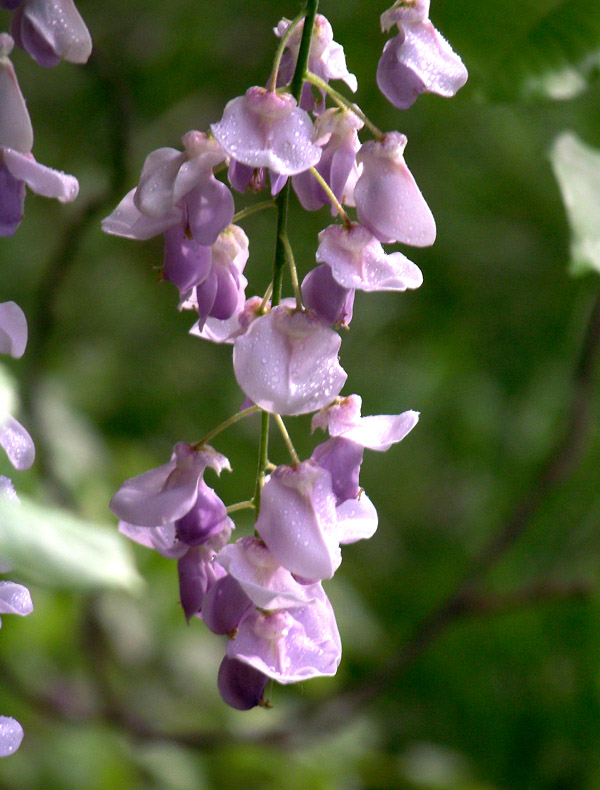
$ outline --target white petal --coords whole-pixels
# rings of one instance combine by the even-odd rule
[[[348,499],[336,508],[338,535],[338,539],[341,544],[347,544],[372,537],[378,527],[378,519],[377,512],[372,502],[363,492],[358,499]]]
[[[40,164],[31,156],[9,149],[4,150],[4,161],[8,169],[15,179],[24,181],[35,193],[45,197],[55,198],[64,203],[75,200],[79,191],[79,183],[75,177],[53,169]]]
[[[24,353],[27,342],[28,329],[25,315],[21,309],[16,303],[10,301],[0,304],[0,353],[9,354],[15,358],[20,358]]]

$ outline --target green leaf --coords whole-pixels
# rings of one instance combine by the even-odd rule
[[[571,231],[571,271],[577,275],[591,270],[600,271],[600,151],[592,148],[580,141],[573,132],[565,132],[555,139],[550,155],[553,170],[558,181],[568,218]]]
[[[43,507],[25,499],[19,503],[0,498],[0,557],[21,572],[33,582],[52,587],[86,590],[113,588],[135,592],[139,591],[143,583],[136,569],[129,547],[115,528],[94,523],[78,518],[63,510]]]
[[[510,46],[496,64],[489,76],[488,94],[493,98],[504,99],[528,99],[547,98],[561,100],[573,98],[586,90],[592,77],[597,74],[600,66],[600,17],[598,0],[559,0],[546,10],[525,30],[517,30]]]

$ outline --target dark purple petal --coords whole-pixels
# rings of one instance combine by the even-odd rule
[[[231,185],[235,190],[241,193],[244,193],[248,187],[255,171],[255,168],[241,163],[231,157],[228,170],[228,178]]]
[[[178,560],[178,569],[180,600],[187,621],[202,609],[203,603],[208,590],[218,582],[225,574],[224,568],[214,562],[214,552],[206,547],[202,546],[197,546],[189,549],[187,553]]]
[[[258,670],[240,661],[224,656],[218,671],[218,688],[222,698],[229,706],[237,710],[249,710],[263,703],[265,689],[269,678]]]
[[[28,0],[15,14],[21,15],[18,21],[21,39],[18,43],[42,66],[54,66],[61,58],[74,63],[84,63],[88,60],[92,47],[90,35],[72,0]]]
[[[202,617],[208,628],[214,633],[222,635],[228,635],[233,633],[237,627],[242,617],[248,609],[252,607],[252,602],[236,579],[229,575],[223,575],[208,591],[202,604]]]
[[[388,41],[385,46],[378,64],[376,77],[378,87],[386,98],[396,107],[404,110],[409,108],[426,89],[422,79],[398,58],[398,49],[406,37],[402,31],[395,38]]]
[[[14,178],[6,166],[4,164],[0,169],[0,236],[4,237],[13,235],[23,218],[26,189],[25,182]]]
[[[332,482],[332,489],[338,505],[348,499],[354,499],[358,497],[359,491],[359,475],[364,453],[364,448],[356,443],[340,437],[333,437],[316,447],[310,457],[331,474]]]
[[[165,231],[164,278],[174,284],[183,295],[200,283],[204,281],[210,272],[212,260],[211,248],[200,244],[185,235],[182,224],[179,224]]]
[[[203,179],[199,185],[188,193],[182,202],[185,206],[190,229],[194,239],[197,243],[208,246],[215,243],[221,231],[231,223],[235,210],[233,197],[228,187],[223,183],[219,181],[210,173]]]
[[[202,544],[223,528],[223,522],[228,517],[225,505],[215,492],[201,479],[198,485],[198,492],[195,504],[188,513],[175,521],[176,534],[178,539],[190,546]]]
[[[302,282],[301,288],[303,300],[306,308],[315,312],[322,321],[329,325],[339,325],[348,326],[352,317],[355,290],[347,289],[340,285],[333,277],[330,267],[326,264],[322,264],[309,272]]]
[[[240,301],[240,285],[246,282],[244,277],[243,282],[235,271],[224,267],[215,267],[215,273],[217,281],[217,288],[214,301],[209,313],[211,317],[221,320],[227,320],[233,315]]]
[[[208,276],[195,290],[198,314],[199,316],[198,327],[202,329],[206,320],[210,314],[215,301],[218,287],[218,281],[216,272],[213,266]]]

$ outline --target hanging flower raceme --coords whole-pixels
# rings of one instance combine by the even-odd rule
[[[408,139],[399,132],[388,132],[381,141],[369,141],[363,144],[357,156],[357,161],[364,166],[355,187],[354,196],[359,222],[366,227],[383,243],[400,242],[414,246],[427,246],[433,244],[436,234],[435,220],[404,160],[404,151]]]
[[[337,333],[324,325],[317,317],[306,312],[295,310],[285,305],[280,305],[253,321],[246,332],[234,341],[233,365],[236,378],[241,388],[248,398],[264,410],[282,415],[295,415],[315,411],[330,402],[340,391],[348,376],[339,364],[338,355],[341,339]]]
[[[89,32],[75,5],[73,0],[0,0],[0,4],[9,9],[14,11],[11,22],[11,33],[17,45],[29,53],[40,66],[49,67],[57,65],[61,59],[79,64],[86,63],[91,53],[92,43]]]
[[[71,202],[77,197],[79,186],[76,178],[37,163],[31,153],[33,142],[33,132],[28,112],[9,56],[15,43],[8,34],[2,33],[0,37],[0,236],[10,236],[15,232],[23,217],[26,185],[39,195],[57,199],[61,202]]]
[[[328,83],[332,80],[343,80],[352,92],[356,92],[358,85],[355,75],[348,71],[343,48],[333,40],[333,31],[330,23],[323,15],[317,14],[314,21],[308,60],[308,70]],[[296,65],[304,24],[302,20],[294,29],[288,38],[279,68],[277,84],[283,87],[291,82]],[[300,100],[300,107],[308,112],[316,108],[310,83],[304,83]],[[290,20],[282,19],[274,31],[279,38],[283,38],[290,26]],[[320,112],[324,110],[324,93],[316,111]]]
[[[398,0],[392,7],[381,15],[382,30],[386,32],[394,25],[398,26],[399,34],[386,43],[377,68],[377,83],[381,91],[392,104],[400,109],[408,109],[421,93],[430,92],[451,98],[467,82],[468,74],[463,62],[428,19],[429,0]]]
[[[260,87],[252,87],[244,95],[231,100],[226,106],[221,121],[211,125],[212,132],[231,159],[230,170],[230,181],[237,190],[244,191],[249,184],[255,170],[263,168],[270,170],[272,194],[276,194],[284,185],[288,177],[304,171],[317,164],[321,156],[321,148],[314,143],[314,129],[308,113],[298,107],[294,98],[288,93],[279,94]],[[233,167],[233,163],[243,166],[241,170]]]

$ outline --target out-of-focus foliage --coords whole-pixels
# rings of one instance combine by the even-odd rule
[[[578,472],[547,494],[522,538],[485,577],[483,590],[491,599],[541,583],[588,591],[576,597],[555,596],[456,621],[368,704],[289,750],[272,744],[253,746],[247,739],[301,720],[301,711],[373,680],[412,637],[415,626],[450,593],[526,491],[565,425],[571,394],[570,379],[598,284],[597,275],[569,276],[569,226],[548,156],[556,137],[570,128],[591,148],[600,149],[600,93],[594,65],[600,39],[600,6],[590,0],[431,0],[431,19],[470,68],[470,81],[452,101],[423,95],[406,114],[393,109],[377,92],[374,72],[384,41],[377,18],[387,3],[321,1],[360,85],[355,99],[379,127],[407,133],[406,159],[436,217],[439,238],[431,249],[403,250],[425,273],[422,289],[401,295],[358,294],[351,330],[343,335],[342,362],[350,377],[344,392],[362,394],[365,414],[420,410],[419,427],[385,456],[367,452],[360,481],[379,511],[380,527],[373,540],[345,547],[343,566],[327,588],[338,618],[345,651],[338,677],[273,690],[274,710],[238,713],[222,705],[214,682],[224,645],[196,619],[187,628],[179,605],[175,564],[138,546],[134,554],[147,585],[140,599],[118,590],[83,595],[31,584],[35,610],[27,619],[4,617],[0,637],[0,712],[18,717],[27,733],[19,753],[0,763],[0,785],[11,790],[162,790],[298,788],[309,790],[595,790],[600,782],[600,613],[597,601],[600,561],[599,432],[592,429]],[[186,334],[194,317],[177,311],[177,292],[152,269],[162,263],[161,240],[139,243],[101,235],[99,221],[137,181],[145,155],[159,146],[179,146],[182,133],[217,121],[227,100],[267,80],[276,41],[270,28],[299,11],[296,1],[77,0],[96,45],[91,64],[42,71],[18,51],[13,58],[36,132],[34,153],[39,160],[80,177],[81,198],[67,208],[29,194],[24,222],[13,238],[3,239],[0,301],[18,301],[30,320],[30,341],[24,358],[6,362],[23,403],[20,418],[35,438],[39,456],[31,472],[16,474],[0,459],[0,473],[12,475],[19,494],[101,524],[110,520],[107,501],[123,480],[167,461],[176,440],[195,441],[238,408],[241,398],[231,371],[231,349],[212,346]],[[252,495],[259,419],[252,417],[221,435],[214,446],[231,459],[233,473],[207,480],[228,504]],[[249,292],[263,293],[269,280],[275,236],[274,215],[263,211],[243,223],[250,239]],[[331,221],[327,210],[305,215],[293,200],[290,234],[301,277],[314,263],[318,231]],[[167,733],[218,733],[208,749],[143,735],[144,722]],[[304,458],[316,443],[305,417],[288,421],[293,441]],[[565,102],[549,86],[566,63],[576,78]],[[571,187],[578,195],[590,169],[568,168]],[[272,461],[287,462],[286,449],[273,437]],[[252,530],[247,516],[235,514],[238,535]],[[33,547],[35,523],[20,523]],[[597,398],[589,418],[597,425]]]
[[[584,273],[590,270],[600,271],[600,152],[584,144],[572,133],[566,132],[557,137],[551,153],[552,165],[560,186],[572,233],[571,248],[572,269],[576,273]]]

